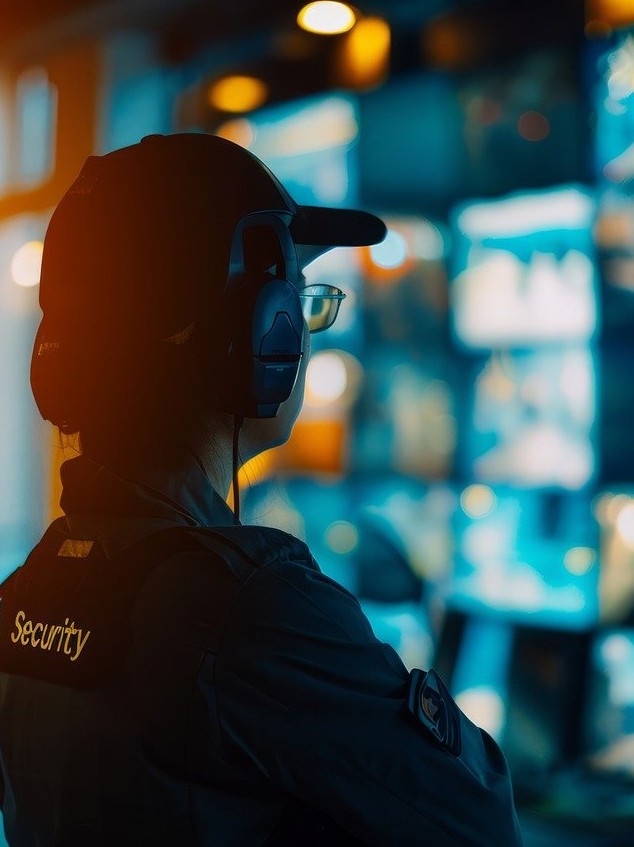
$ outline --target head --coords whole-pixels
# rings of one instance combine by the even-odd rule
[[[137,144],[100,157],[90,157],[54,212],[45,238],[40,294],[43,317],[34,346],[30,380],[40,412],[64,433],[79,433],[82,450],[106,464],[164,460],[192,443],[224,437],[234,418],[245,419],[243,450],[251,454],[286,440],[300,407],[309,346],[306,316],[321,323],[338,296],[332,291],[302,293],[302,265],[331,246],[375,243],[385,235],[383,222],[365,212],[297,206],[276,178],[254,155],[226,140],[202,134],[151,136]]]

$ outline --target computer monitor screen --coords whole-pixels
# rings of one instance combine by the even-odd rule
[[[453,332],[459,344],[468,349],[493,349],[550,344],[554,342],[582,342],[594,337],[597,321],[595,258],[591,229],[595,212],[594,199],[588,191],[573,185],[555,190],[519,193],[499,200],[466,203],[457,207],[452,217],[454,256],[450,293]]]
[[[634,68],[634,38],[631,31],[624,29],[614,33],[610,39],[603,39],[586,53],[590,62],[590,74],[594,79],[593,96],[596,119],[595,141],[593,146],[597,177],[609,184],[622,184],[631,179],[634,173],[634,121],[632,72]]]
[[[595,625],[598,619],[598,528],[592,515],[591,498],[587,493],[519,492],[512,489],[473,484],[462,490],[459,507],[454,514],[455,551],[453,577],[449,583],[445,600],[448,606],[471,614],[496,617],[518,624],[569,630],[579,630]]]
[[[570,490],[580,489],[593,479],[596,469],[595,443],[596,377],[596,356],[590,348],[580,345],[507,352],[494,352],[486,357],[464,357],[461,363],[463,388],[456,395],[459,404],[456,472],[459,477],[492,484],[508,484],[523,488],[543,487]]]

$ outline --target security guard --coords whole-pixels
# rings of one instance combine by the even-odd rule
[[[25,563],[3,584],[0,623],[0,745],[4,826],[11,847],[161,845],[365,845],[511,847],[520,843],[507,765],[496,744],[461,713],[434,671],[408,673],[393,650],[376,640],[354,597],[321,573],[305,544],[278,530],[240,525],[224,501],[240,462],[286,439],[301,406],[310,332],[326,329],[335,317],[343,293],[329,286],[302,287],[301,265],[332,245],[374,244],[384,236],[383,222],[364,212],[298,206],[260,160],[228,141],[205,135],[150,136],[140,143],[88,161],[54,213],[45,240],[40,293],[43,318],[35,343],[30,378],[41,414],[80,442],[81,455],[62,466],[64,518],[54,521]]]

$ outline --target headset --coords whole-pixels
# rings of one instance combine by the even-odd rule
[[[289,211],[268,210],[250,213],[241,218],[233,232],[227,278],[223,295],[230,316],[231,330],[225,362],[227,381],[227,410],[239,418],[271,418],[276,416],[281,403],[289,397],[295,384],[301,365],[305,325],[298,289],[300,274],[295,246],[288,228],[293,216]]]

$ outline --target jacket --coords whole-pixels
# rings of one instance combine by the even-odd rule
[[[407,671],[394,651],[376,639],[354,596],[323,574],[304,543],[280,530],[232,525],[232,514],[194,461],[176,471],[123,475],[81,456],[62,466],[64,518],[54,522],[25,564],[3,584],[0,620],[0,745],[3,813],[7,838],[12,847],[103,845],[246,845],[432,845],[436,847],[512,847],[521,843],[507,765],[494,740],[464,717],[434,672]]]

